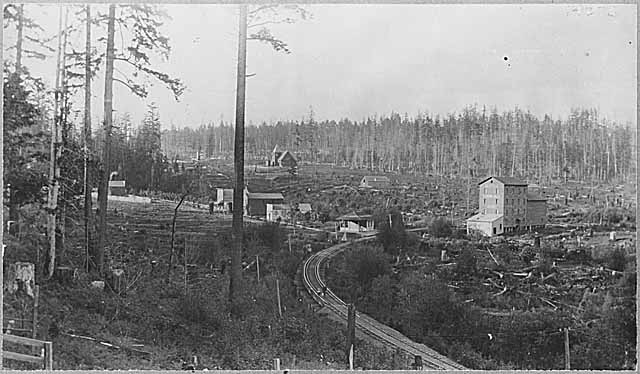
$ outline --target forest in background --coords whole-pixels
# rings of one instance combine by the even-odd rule
[[[469,106],[460,112],[443,116],[422,114],[412,117],[395,113],[359,121],[346,119],[316,122],[311,114],[308,119],[300,121],[281,121],[274,124],[250,125],[246,127],[246,158],[251,161],[264,160],[276,145],[281,149],[292,150],[300,161],[327,163],[343,166],[383,171],[416,172],[477,177],[489,174],[518,176],[529,180],[546,181],[557,178],[596,181],[626,180],[635,174],[635,157],[636,142],[634,128],[629,125],[622,126],[600,118],[596,109],[574,109],[566,120],[554,120],[546,115],[541,119],[518,108],[500,114],[495,108],[488,111],[485,107]],[[233,152],[233,126],[222,122],[217,125],[210,124],[194,128],[171,129],[162,131],[162,151],[170,159],[196,157],[199,151],[201,158],[217,157],[230,158]]]

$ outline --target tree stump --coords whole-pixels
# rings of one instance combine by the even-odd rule
[[[123,269],[113,269],[110,274],[109,279],[109,283],[111,288],[114,292],[118,294],[122,294],[126,291],[126,287],[125,272]]]
[[[6,277],[6,281],[4,284],[4,289],[7,293],[12,294],[19,291],[24,292],[30,297],[34,297],[35,277],[35,266],[33,263],[23,262],[18,262],[10,264]]]
[[[55,269],[53,278],[63,285],[70,285],[77,279],[78,275],[77,269],[65,266],[60,266]]]

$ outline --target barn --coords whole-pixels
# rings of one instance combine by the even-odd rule
[[[541,196],[529,193],[527,195],[526,219],[525,220],[526,226],[530,229],[534,229],[546,226],[547,220],[547,215],[546,198]]]
[[[108,195],[117,196],[126,196],[126,182],[123,180],[119,181],[109,181],[108,188]]]
[[[250,192],[245,187],[244,194],[244,215],[251,216],[266,217],[267,209],[267,204],[284,204],[284,197],[281,193],[275,192]]]
[[[385,176],[364,176],[360,183],[360,188],[366,188],[383,189],[391,187],[391,182],[389,178]]]

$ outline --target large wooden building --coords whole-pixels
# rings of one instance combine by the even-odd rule
[[[284,196],[278,192],[250,192],[246,187],[244,190],[244,214],[248,216],[266,217],[267,211],[267,204],[284,204]]]
[[[546,199],[529,193],[527,183],[512,177],[492,177],[486,178],[479,183],[479,212],[467,220],[467,233],[476,230],[486,235],[491,236],[523,229],[531,229],[544,226],[547,222],[546,211]]]

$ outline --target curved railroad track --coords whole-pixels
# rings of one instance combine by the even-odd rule
[[[401,350],[410,357],[421,355],[424,369],[449,370],[463,370],[467,368],[442,355],[425,345],[413,341],[399,332],[377,321],[371,317],[363,313],[356,312],[356,329],[386,346]],[[316,302],[346,321],[347,317],[347,305],[328,288],[321,277],[321,268],[325,260],[336,255],[347,248],[352,243],[343,243],[322,250],[312,255],[303,264],[303,281],[306,289]],[[366,237],[355,240],[357,242],[374,239],[373,237]],[[323,287],[327,292],[322,293]]]

